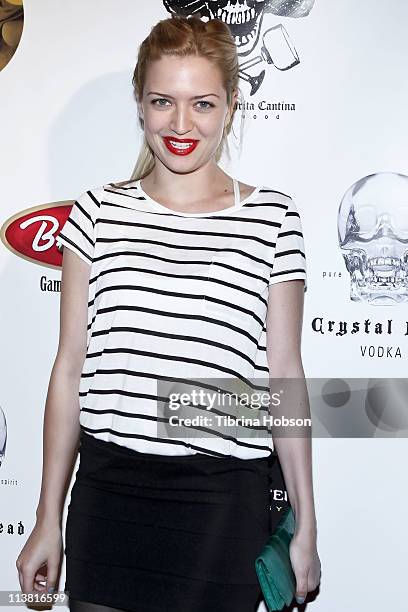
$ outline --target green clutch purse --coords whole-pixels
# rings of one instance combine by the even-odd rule
[[[257,575],[262,591],[264,599],[269,611],[282,610],[285,605],[290,606],[296,591],[296,579],[292,567],[289,554],[289,545],[295,530],[295,521],[293,512],[290,506],[285,512],[274,532],[270,537],[260,554],[255,561],[255,567]]]

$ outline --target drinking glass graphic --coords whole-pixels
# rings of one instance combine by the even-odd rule
[[[263,70],[257,75],[250,75],[246,70],[264,61],[268,64],[272,64],[277,69],[281,71],[287,70],[300,63],[300,59],[287,31],[281,23],[264,31],[262,39],[262,44],[260,50],[260,54],[240,64],[239,75],[249,83],[251,88],[250,95],[254,95],[261,85],[265,75],[265,70]]]
[[[0,408],[0,467],[2,463],[5,455],[7,436],[7,430],[6,419],[3,411],[1,407]]]

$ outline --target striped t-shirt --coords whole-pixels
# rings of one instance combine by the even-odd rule
[[[213,392],[218,383],[231,378],[246,386],[248,381],[260,389],[268,389],[269,371],[266,352],[266,320],[269,285],[287,280],[302,279],[307,288],[305,251],[300,217],[294,201],[286,194],[260,185],[247,198],[224,210],[204,213],[175,212],[154,200],[143,191],[139,179],[120,186],[112,183],[84,192],[75,203],[57,238],[57,248],[68,247],[91,266],[89,285],[87,351],[79,385],[80,427],[86,434],[142,452],[165,455],[191,455],[199,453],[248,459],[269,456],[274,448],[270,428],[248,425],[229,427],[196,419],[193,427],[170,427],[169,410],[163,412],[163,387],[189,389],[210,378],[209,389]],[[209,416],[208,407],[199,404],[191,408],[191,416]],[[216,408],[217,416],[222,417],[223,409]]]

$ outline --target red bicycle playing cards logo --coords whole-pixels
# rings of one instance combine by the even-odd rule
[[[4,222],[0,230],[1,239],[4,245],[15,254],[32,262],[51,267],[58,268],[62,267],[62,253],[57,249],[56,240],[60,231],[67,219],[74,201],[63,201],[49,204],[40,205],[18,212]]]

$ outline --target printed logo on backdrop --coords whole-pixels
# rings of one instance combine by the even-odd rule
[[[203,22],[213,18],[220,19],[228,25],[235,40],[240,62],[240,79],[246,82],[249,96],[258,95],[258,100],[254,102],[238,103],[238,108],[244,105],[244,110],[252,111],[254,120],[259,112],[266,118],[271,111],[277,113],[274,118],[279,118],[282,112],[296,111],[295,101],[281,100],[278,93],[272,100],[261,96],[262,87],[272,76],[272,70],[287,71],[301,63],[293,41],[284,25],[280,23],[278,17],[297,18],[308,16],[313,7],[315,0],[237,0],[233,2],[229,0],[197,0],[192,2],[188,0],[163,0],[163,4],[169,13],[187,16],[198,15]],[[272,24],[268,18],[270,14],[274,18]]]
[[[377,317],[367,312],[362,314],[361,308],[358,316],[348,320],[319,316],[314,317],[311,322],[311,330],[315,335],[328,336],[353,346],[359,351],[359,357],[366,359],[392,360],[405,358],[408,338],[408,322],[405,312],[405,306],[408,300],[408,176],[401,173],[388,171],[363,176],[349,186],[342,195],[337,214],[337,225],[338,247],[344,262],[345,271],[323,271],[323,278],[346,278],[344,289],[344,301],[369,307],[394,307],[395,317],[391,317],[380,310]],[[395,309],[400,304],[404,310]],[[354,337],[358,342],[352,344]]]
[[[15,478],[11,477],[7,472],[6,450],[7,442],[7,423],[6,416],[1,406],[0,407],[0,497],[7,487],[15,487],[19,485],[19,481]],[[25,532],[25,528],[21,520],[15,523],[6,523],[2,516],[0,514],[0,538],[16,535],[23,535]],[[4,509],[4,503],[1,508]],[[1,594],[0,597],[0,606],[1,602]]]
[[[57,269],[62,267],[62,254],[56,246],[56,238],[69,215],[73,204],[73,200],[38,205],[19,212],[5,221],[0,229],[0,238],[4,245],[14,254],[33,263]],[[47,281],[44,277],[41,282],[41,288],[45,291],[60,291],[60,281]]]
[[[24,21],[23,0],[0,0],[0,72],[8,64],[13,57],[16,50],[20,42]]]

